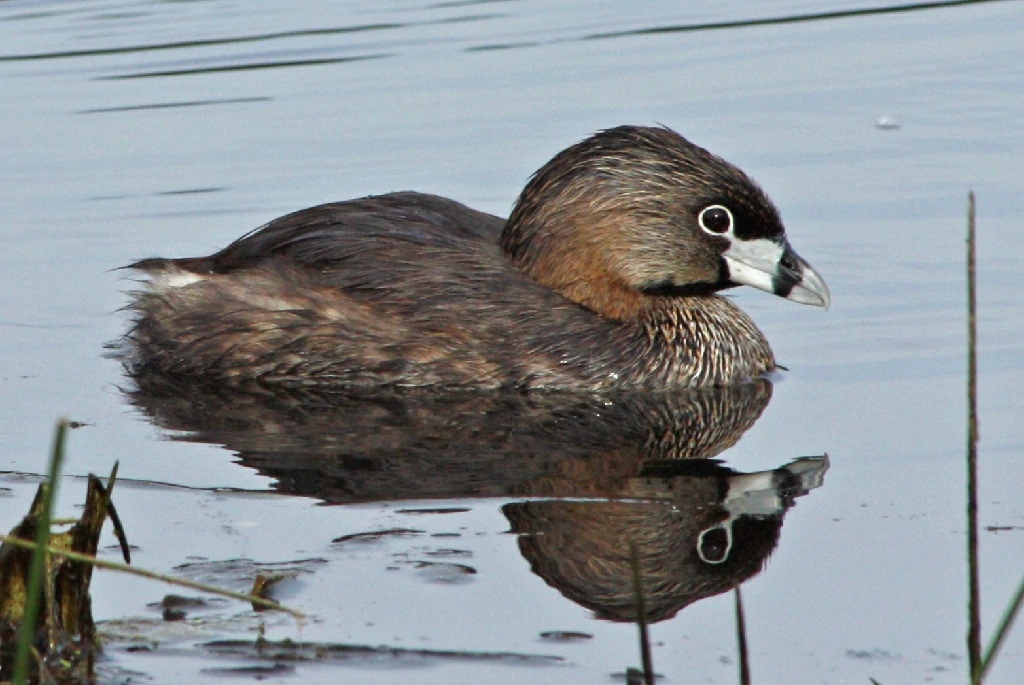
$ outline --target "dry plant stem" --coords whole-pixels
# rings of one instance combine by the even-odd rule
[[[969,608],[967,644],[970,680],[973,685],[980,685],[982,677],[982,663],[980,629],[980,604],[978,542],[977,461],[978,426],[977,415],[976,319],[975,260],[975,233],[976,221],[974,192],[970,192],[968,198],[967,275],[968,323],[968,395],[967,488]]]
[[[64,457],[64,449],[68,424],[66,419],[60,419],[56,426],[49,467],[48,480],[41,514],[39,518],[33,557],[26,592],[26,604],[19,636],[13,683],[19,685],[28,682],[31,656],[34,645],[35,630],[39,609],[39,598],[44,584],[48,566],[46,555],[49,548],[50,520],[58,484],[60,470]]]
[[[117,479],[117,475],[119,470],[119,461],[115,461],[109,477],[103,498],[102,508],[106,518],[110,521],[121,548],[124,560],[127,564],[131,564],[130,553],[130,545],[129,545],[117,512],[112,503],[112,491]]]
[[[744,611],[740,587],[737,585],[734,591],[735,597],[735,608],[737,628],[737,638],[738,642],[737,646],[739,657],[740,681],[741,685],[750,685],[751,681],[750,674],[748,654],[748,648],[746,636]]]
[[[274,601],[247,594],[235,592],[197,582],[171,576],[87,555],[59,549],[47,548],[50,554],[85,563],[91,564],[96,567],[123,572],[205,592],[259,605],[268,609],[277,610],[287,613],[300,620],[306,618],[305,614],[289,608]],[[33,550],[37,548],[35,543],[16,538],[0,535],[0,543],[5,543]]]
[[[44,685],[57,685],[55,680],[47,668],[43,659],[36,648],[32,645],[31,650],[31,654],[33,659],[37,666],[40,678],[40,682]]]
[[[632,571],[637,610],[637,621],[640,637],[640,645],[642,664],[645,685],[654,685],[654,673],[647,625],[645,600],[643,592],[640,560],[637,547],[634,542],[630,542],[630,550]]]
[[[974,193],[970,192],[968,207],[967,269],[968,283],[968,443],[967,447],[968,475],[968,553],[970,592],[968,646],[971,682],[975,685],[982,683],[994,661],[1024,601],[1024,578],[1004,613],[985,653],[981,653],[980,599],[978,551],[977,472],[977,446],[980,435],[978,425],[977,396],[977,337],[976,296],[976,206]]]

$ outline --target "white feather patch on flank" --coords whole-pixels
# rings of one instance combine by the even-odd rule
[[[149,283],[152,290],[158,293],[165,292],[172,289],[184,287],[205,280],[204,276],[192,272],[179,269],[173,269],[151,275]]]

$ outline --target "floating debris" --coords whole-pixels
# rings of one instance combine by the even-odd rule
[[[540,639],[544,641],[562,643],[582,642],[593,639],[593,635],[588,633],[576,631],[547,631],[540,634]]]
[[[221,587],[251,589],[262,575],[265,579],[281,576],[278,580],[297,577],[303,574],[313,574],[316,568],[329,562],[325,558],[311,558],[280,562],[259,562],[246,558],[223,560],[203,561],[179,565],[174,568],[175,572],[186,578],[208,584],[215,584]]]
[[[339,544],[352,541],[376,541],[388,536],[407,536],[423,534],[425,531],[416,529],[402,528],[395,528],[377,531],[370,531],[345,535],[335,538],[331,542],[335,544]]]
[[[271,676],[284,675],[291,675],[295,673],[295,667],[291,665],[278,663],[274,663],[266,666],[246,666],[230,668],[205,668],[200,671],[206,675],[234,677],[242,677],[257,680],[262,680]]]
[[[290,640],[270,641],[260,639],[255,641],[233,640],[219,640],[198,645],[210,655],[234,658],[245,658],[275,662],[315,662],[338,661],[380,664],[408,665],[436,661],[478,661],[528,665],[557,665],[565,660],[558,656],[503,652],[454,651],[398,648],[391,647],[309,642],[298,642]]]
[[[271,600],[270,591],[272,587],[283,581],[296,579],[300,575],[300,570],[291,570],[283,573],[263,574],[258,574],[254,581],[250,594],[263,599]],[[259,612],[267,610],[266,607],[253,603],[253,610]]]
[[[448,557],[469,558],[473,558],[473,552],[469,550],[456,549],[452,548],[442,548],[425,552],[426,556],[439,557]]]
[[[864,649],[859,650],[853,649],[846,649],[846,655],[848,658],[874,661],[891,662],[897,661],[903,659],[902,655],[892,653],[880,648]]]
[[[146,606],[153,608],[161,609],[163,621],[181,621],[187,618],[189,610],[204,609],[208,609],[212,608],[211,602],[201,597],[187,597],[174,594],[168,594],[159,603],[151,603]],[[211,600],[222,604],[223,600]]]
[[[611,673],[610,678],[617,680],[624,680],[629,685],[644,685],[646,681],[646,677],[643,671],[637,668],[629,667],[625,672]],[[652,674],[653,679],[660,680],[665,677],[661,674]]]
[[[448,584],[457,584],[464,583],[470,580],[469,576],[477,574],[477,570],[471,566],[457,563],[418,560],[414,561],[402,561],[398,563],[411,565],[418,571],[420,575],[430,582]]]

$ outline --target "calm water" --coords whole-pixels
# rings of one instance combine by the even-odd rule
[[[277,596],[315,617],[300,629],[284,617],[264,616],[268,638],[394,648],[263,674],[269,682],[483,682],[603,682],[638,662],[635,625],[613,620],[615,603],[580,569],[629,537],[658,533],[692,557],[695,534],[726,535],[697,514],[708,507],[772,525],[698,549],[704,556],[753,554],[747,566],[718,574],[710,596],[684,589],[703,571],[682,569],[653,632],[655,669],[669,682],[734,683],[737,669],[731,586],[768,564],[742,587],[755,683],[965,682],[965,195],[978,193],[981,456],[981,556],[985,638],[1024,571],[1024,395],[1024,281],[1021,277],[1024,135],[1024,4],[1014,1],[733,28],[682,30],[722,22],[871,7],[873,3],[611,3],[450,2],[428,3],[8,2],[0,6],[0,456],[0,527],[7,531],[27,507],[44,459],[54,419],[63,414],[88,425],[72,433],[69,474],[105,473],[120,459],[123,482],[114,497],[140,565],[157,571],[206,560],[179,572],[244,585],[245,574],[216,566],[228,559],[302,563]],[[679,398],[671,407],[592,402],[567,407],[493,398],[476,406],[379,400],[326,407],[308,398],[269,407],[172,389],[133,400],[119,366],[102,352],[124,330],[127,282],[116,268],[141,257],[206,254],[279,214],[322,202],[406,188],[447,195],[484,210],[505,215],[528,175],[559,150],[600,127],[661,121],[737,164],[759,180],[783,211],[792,242],[829,282],[834,306],[827,314],[743,288],[735,298],[762,326],[788,373],[756,397]],[[94,583],[95,614],[120,636],[126,619],[158,649],[130,653],[127,639],[108,646],[107,679],[135,670],[160,683],[222,681],[223,670],[252,662],[199,643],[251,637],[261,619],[231,603],[196,612],[205,623],[164,623],[154,608],[167,588],[101,572]],[[1016,683],[1024,669],[1024,639],[1019,629],[1007,644],[990,682]],[[690,435],[694,425],[717,427],[721,439],[686,448],[650,441],[651,435]],[[656,466],[662,458],[717,454],[724,465],[693,470]],[[62,507],[71,512],[84,487],[68,478]],[[563,642],[541,636],[552,631],[583,632],[591,637]],[[593,499],[608,494],[633,498],[611,506]]]

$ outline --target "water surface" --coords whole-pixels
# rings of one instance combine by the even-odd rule
[[[635,630],[555,584],[542,559],[522,549],[541,521],[593,521],[598,514],[522,511],[537,496],[566,496],[565,480],[604,484],[574,496],[583,501],[655,481],[725,475],[646,471],[641,429],[607,442],[633,413],[617,404],[609,425],[592,405],[575,407],[576,429],[559,434],[544,406],[414,408],[360,403],[313,415],[255,406],[233,433],[204,418],[211,398],[134,403],[121,370],[102,350],[125,329],[125,291],[133,287],[116,268],[142,257],[203,255],[284,212],[328,201],[407,188],[437,193],[504,216],[530,173],[559,150],[602,127],[661,122],[741,166],[764,186],[782,210],[793,244],[827,278],[835,303],[827,314],[742,288],[734,296],[762,327],[787,371],[721,457],[731,474],[775,473],[809,456],[830,455],[820,479],[786,502],[766,569],[742,584],[754,682],[965,682],[966,611],[964,483],[965,293],[963,262],[967,190],[978,193],[981,456],[982,594],[986,638],[1024,569],[1022,385],[1024,374],[1024,289],[1020,276],[1024,87],[1019,57],[1024,9],[1014,1],[692,31],[719,22],[881,7],[881,3],[629,3],[366,3],[78,2],[13,1],[0,6],[0,174],[0,333],[0,470],[40,474],[52,423],[59,414],[89,424],[72,434],[69,473],[105,472],[119,459],[124,482],[115,498],[140,566],[166,571],[197,559],[269,562],[321,559],[280,590],[280,599],[316,617],[300,630],[283,617],[264,615],[268,637],[406,650],[263,673],[270,682],[370,677],[376,682],[596,682],[639,664]],[[655,668],[670,682],[733,682],[737,673],[732,593],[692,601],[652,626]],[[168,633],[152,653],[111,646],[108,668],[141,671],[157,682],[216,682],[245,659],[195,647],[215,639],[251,638],[260,618],[235,605],[214,606],[223,624]],[[161,619],[154,608],[166,588],[101,572],[93,585],[97,619]],[[3,476],[0,527],[9,528],[29,504],[32,478]],[[990,682],[1016,683],[1024,651],[1019,631],[1008,642]],[[526,441],[496,444],[486,429],[540,425]],[[471,440],[438,433],[454,418],[478,426]],[[538,455],[530,468],[509,468],[507,447]],[[331,542],[349,535],[395,529],[420,532]],[[82,489],[68,478],[62,505],[70,511]],[[559,642],[541,636],[556,630],[592,637]],[[273,445],[254,426],[282,428]],[[328,435],[344,436],[330,453]]]

